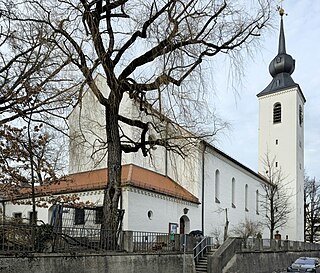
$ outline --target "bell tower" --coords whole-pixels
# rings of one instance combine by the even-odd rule
[[[304,124],[303,120],[304,106],[306,100],[299,85],[295,83],[291,76],[295,68],[295,60],[286,51],[283,17],[284,11],[280,7],[280,29],[278,49],[278,53],[269,65],[269,71],[272,77],[270,84],[262,91],[257,95],[259,102],[259,147],[258,151],[259,155],[259,172],[264,176],[265,169],[265,165],[263,161],[267,155],[270,159],[274,159],[274,164],[273,168],[280,168],[284,178],[283,182],[290,197],[290,212],[286,225],[279,230],[283,237],[288,236],[289,240],[293,240],[304,241]]]

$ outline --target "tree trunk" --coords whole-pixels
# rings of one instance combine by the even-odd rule
[[[118,126],[118,108],[119,103],[112,102],[105,106],[106,114],[106,127],[108,150],[107,158],[108,178],[108,183],[104,191],[103,210],[103,219],[101,227],[102,234],[105,234],[100,238],[104,240],[104,248],[109,249],[115,249],[117,245],[117,231],[119,222],[118,211],[118,206],[121,193],[121,148],[119,131]]]
[[[274,214],[275,213],[274,208],[275,210],[274,205],[273,197],[270,201],[270,239],[273,239],[274,231],[275,227],[275,223]]]

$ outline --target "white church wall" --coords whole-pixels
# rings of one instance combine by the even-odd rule
[[[92,156],[94,150],[99,148],[99,140],[106,141],[104,107],[100,105],[93,93],[87,90],[82,99],[82,103],[76,107],[69,117],[70,132],[71,138],[69,151],[70,161],[69,173],[74,173],[107,167],[106,158],[106,152],[104,149],[100,152],[96,153]],[[140,150],[134,153],[122,153],[122,164],[134,164],[169,177],[187,189],[196,196],[199,196],[200,166],[198,146],[195,141],[194,145],[189,145],[184,150],[185,156],[183,157],[172,151],[167,151],[163,146],[156,146],[151,150],[149,155],[145,157]],[[157,118],[139,110],[139,105],[133,102],[125,92],[121,105],[120,111],[124,116],[146,122],[156,119]],[[133,139],[139,139],[141,130],[121,123],[121,127],[125,135]],[[109,89],[103,77],[99,74],[95,81],[98,86],[107,93]],[[189,136],[191,134],[179,127],[177,131]],[[149,135],[156,134],[151,127]],[[165,120],[162,127],[166,128]]]
[[[125,216],[126,220],[123,227],[125,229],[140,231],[158,232],[169,233],[169,223],[175,223],[179,225],[180,218],[184,215],[183,209],[187,207],[188,211],[186,215],[190,220],[188,229],[184,233],[188,233],[192,230],[201,230],[201,215],[199,212],[199,205],[159,194],[131,188],[129,188],[124,191],[127,197],[124,201],[124,208],[126,208]],[[125,202],[129,202],[126,205]]]
[[[205,192],[204,200],[205,204],[205,234],[212,235],[219,232],[222,237],[226,218],[226,209],[229,222],[229,232],[240,223],[247,219],[256,222],[262,222],[264,219],[260,208],[259,197],[257,198],[257,192],[262,193],[261,183],[262,181],[252,174],[237,165],[215,151],[208,148],[205,154],[204,192]],[[217,180],[216,171],[220,172],[218,180],[219,186],[216,186]],[[263,236],[267,236],[267,231],[262,229]],[[234,179],[234,189],[232,189],[232,182]]]
[[[263,174],[264,170],[263,160],[268,153],[270,160],[274,158],[278,167],[274,166],[276,168],[281,168],[284,180],[284,184],[290,197],[290,206],[292,210],[286,225],[280,230],[283,234],[288,235],[289,239],[303,241],[303,210],[303,185],[304,167],[303,156],[304,152],[303,137],[303,126],[299,126],[299,105],[303,106],[303,102],[297,87],[286,90],[265,96],[259,99],[259,165],[259,172]],[[273,108],[275,103],[281,103],[281,122],[273,124]]]
[[[151,114],[147,114],[143,111],[140,111],[139,106],[128,99],[126,103],[132,106],[132,118],[146,122],[152,122],[158,125],[163,131],[160,133],[156,132],[150,125],[148,135],[151,138],[162,138],[171,137],[165,132],[167,131],[178,138],[182,138],[182,136],[187,136],[188,140],[181,139],[176,141],[179,148],[181,148],[182,155],[177,153],[178,149],[176,147],[176,151],[167,150],[162,146],[158,145],[151,149],[149,155],[143,156],[141,151],[131,154],[131,163],[156,172],[169,177],[184,187],[197,197],[199,195],[200,167],[201,166],[198,139],[193,140],[190,138],[191,133],[178,126],[168,125],[166,119],[159,121],[158,114],[152,115],[153,110],[148,109],[147,112]],[[131,135],[136,136],[136,139],[140,137],[141,130],[133,127],[131,130]]]
[[[82,99],[69,116],[68,121],[70,129],[69,160],[69,173],[74,173],[103,168],[107,167],[106,156],[106,149],[102,149],[97,152],[101,147],[105,147],[106,138],[105,109],[98,101],[93,92],[88,89],[84,92]],[[120,106],[119,112],[130,118],[132,114],[132,103],[127,94],[124,94],[123,100]],[[95,80],[96,84],[106,96],[110,91],[103,76],[98,75]],[[125,164],[132,161],[131,154],[123,154],[122,162]],[[132,133],[128,126],[123,125],[122,128],[123,132],[130,138],[132,137]]]
[[[26,219],[30,219],[30,212],[32,212],[32,205],[27,205],[15,203],[14,204],[8,200],[5,204],[5,215],[8,217],[14,217],[15,213],[22,213],[22,218],[26,220]],[[86,203],[88,201],[94,206],[102,206],[103,202],[103,190],[97,191],[91,191],[76,193],[79,198],[78,202]],[[50,223],[50,216],[49,209],[53,205],[47,202],[51,197],[41,197],[42,202],[38,202],[44,205],[46,202],[47,207],[40,206],[36,206],[37,215],[37,219],[46,223]],[[22,203],[31,202],[31,199],[22,200]],[[69,194],[65,194],[65,196],[69,196],[75,193],[71,193]],[[36,202],[40,200],[37,196]]]
[[[132,163],[142,167],[156,172],[169,177],[176,182],[185,188],[193,194],[198,197],[200,193],[199,190],[199,184],[201,180],[201,164],[200,153],[197,147],[192,147],[186,152],[186,156],[183,157],[174,152],[166,151],[164,147],[157,146],[155,150],[151,151],[151,156],[143,157],[140,151],[136,153],[132,154]]]
[[[180,217],[184,216],[184,208],[189,209],[186,215],[190,221],[186,233],[196,229],[201,230],[200,221],[199,205],[189,202],[177,199],[163,195],[133,188],[125,188],[123,191],[121,208],[125,210],[122,226],[123,230],[158,232],[168,233],[169,229],[169,223],[175,223],[179,225]],[[5,205],[5,213],[7,217],[14,217],[15,213],[21,213],[24,220],[30,219],[30,213],[32,210],[32,205],[19,205],[6,202]],[[84,202],[88,201],[95,206],[102,206],[103,202],[103,191],[101,190],[94,191],[82,192],[77,194],[79,198],[78,202]],[[46,223],[50,223],[50,210],[51,205],[49,204],[47,208],[41,207],[36,207],[37,215],[37,219]],[[150,210],[152,215],[147,215]],[[27,202],[32,200],[26,199]],[[89,215],[84,216],[89,218]]]
[[[17,214],[21,213],[21,217],[25,220],[31,219],[30,218],[30,214],[32,211],[32,206],[30,205],[21,205],[13,204],[10,202],[6,202],[5,205],[5,209],[4,207],[6,217],[15,217],[15,214]],[[37,207],[36,209],[37,213],[37,219],[43,221],[44,223],[48,223],[49,222],[48,215],[48,208],[41,208]]]
[[[89,170],[95,168],[101,168],[106,167],[106,162],[100,158],[105,154],[102,152],[98,153],[92,158],[93,151],[94,151],[93,147],[99,145],[98,140],[105,140],[105,112],[104,108],[97,100],[94,94],[89,89],[84,92],[82,99],[69,116],[68,119],[70,135],[69,154],[69,173],[75,173]],[[109,92],[109,89],[102,77],[98,75],[95,81],[101,91]]]

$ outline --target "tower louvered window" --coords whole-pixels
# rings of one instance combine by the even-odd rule
[[[281,121],[281,105],[280,103],[276,103],[274,106],[273,111],[273,123],[280,123]]]

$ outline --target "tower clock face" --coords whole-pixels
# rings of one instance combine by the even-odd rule
[[[299,124],[302,125],[303,121],[303,110],[301,104],[299,107]]]

